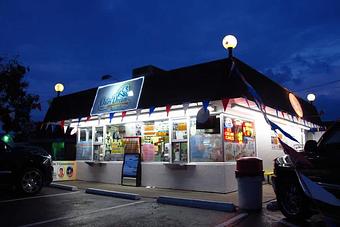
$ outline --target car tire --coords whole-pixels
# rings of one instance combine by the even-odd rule
[[[43,177],[42,173],[39,169],[35,168],[27,168],[29,169],[25,169],[20,176],[17,183],[17,188],[19,191],[21,193],[25,195],[32,195],[38,193],[41,189],[43,185]]]
[[[309,203],[308,199],[304,194],[300,186],[295,182],[281,182],[284,184],[280,185],[280,189],[279,193],[277,197],[278,206],[281,211],[288,219],[295,220],[304,220],[309,218],[312,216],[312,212],[309,209]]]

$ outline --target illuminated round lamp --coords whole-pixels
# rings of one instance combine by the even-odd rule
[[[301,118],[303,117],[303,111],[299,101],[298,100],[294,94],[290,93],[289,94],[289,100],[292,107],[297,115]]]
[[[316,97],[315,94],[311,93],[307,95],[307,100],[312,103],[314,100],[315,102]]]
[[[56,90],[58,97],[62,91],[63,93],[64,87],[64,85],[60,83],[57,83],[54,88],[55,88],[55,92]]]
[[[237,45],[237,40],[235,36],[231,35],[228,35],[223,38],[222,43],[223,47],[228,50],[229,56],[230,57],[232,57],[232,51]]]

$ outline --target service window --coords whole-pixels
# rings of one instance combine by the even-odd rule
[[[222,139],[220,131],[220,120],[219,116],[210,116],[208,120],[204,123],[200,123],[196,121],[196,118],[191,118],[190,123],[190,161],[195,162],[223,162],[223,158]]]

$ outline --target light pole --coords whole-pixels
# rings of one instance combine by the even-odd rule
[[[222,41],[222,46],[223,44],[224,48],[228,50],[228,55],[230,59],[232,57],[232,53],[233,49],[237,46],[237,40],[235,36],[231,35],[228,35],[224,37]]]
[[[61,92],[63,92],[64,88],[64,85],[60,83],[55,84],[55,87],[54,88],[57,93],[57,97],[59,97]]]
[[[311,103],[309,104],[313,104],[313,102],[314,102],[316,98],[315,94],[311,93],[310,92],[307,96],[307,100]]]

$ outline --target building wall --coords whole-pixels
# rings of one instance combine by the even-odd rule
[[[165,165],[162,163],[142,163],[142,186],[154,186],[160,188],[170,188],[177,189],[201,191],[225,193],[237,190],[237,183],[235,177],[235,163],[202,163],[196,164],[192,163],[184,168],[179,169],[169,165]],[[96,165],[92,167],[82,161],[78,161],[78,180],[103,182],[106,183],[121,184],[121,174],[122,162],[110,162],[100,165]]]

